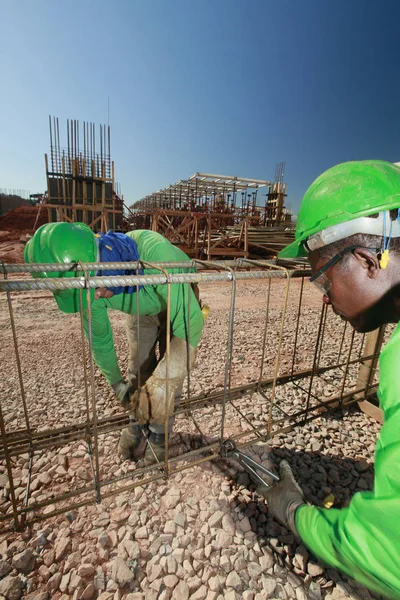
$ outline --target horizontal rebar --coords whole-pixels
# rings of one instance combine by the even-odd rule
[[[145,268],[141,261],[134,261],[130,262],[98,262],[84,263],[79,266],[77,263],[45,263],[23,264],[10,264],[0,263],[0,272],[5,273],[40,272],[62,272],[78,270],[83,270],[87,271],[94,270],[113,270],[120,269],[133,270]],[[222,268],[229,267],[243,267],[243,259],[239,258],[235,260],[205,261],[198,262],[194,260],[186,261],[153,262],[155,266],[166,269],[181,268],[214,269],[217,265]],[[257,261],[259,265],[267,267],[276,262],[272,260],[261,260]]]
[[[92,422],[84,421],[71,425],[50,429],[30,432],[23,430],[5,434],[10,456],[18,456],[27,452],[32,446],[35,451],[57,447],[81,439],[92,433]],[[184,400],[174,414],[177,415],[211,406],[216,406],[223,402],[223,390],[190,398],[190,400]],[[274,378],[269,378],[259,382],[254,382],[231,388],[229,392],[229,399],[233,407],[237,410],[237,407],[232,404],[232,400],[238,400],[247,394],[257,392],[261,393],[272,385]],[[283,385],[310,376],[314,371],[314,375],[321,375],[344,365],[345,363],[321,367],[315,370],[307,369],[292,373],[281,374],[277,379],[277,385]],[[99,435],[119,430],[128,423],[128,413],[124,413],[98,420]],[[357,364],[373,359],[375,355],[369,355],[361,360],[355,359],[348,364]],[[4,440],[0,438],[0,460],[4,460]]]
[[[175,284],[220,281],[230,281],[234,278],[237,280],[248,280],[282,278],[297,276],[304,276],[304,271],[286,271],[275,270],[270,271],[222,272],[169,274],[168,277],[164,274],[160,274],[132,276],[99,276],[93,277],[87,280],[83,277],[73,278],[53,278],[17,280],[6,280],[0,281],[0,291],[46,290],[85,289],[87,285],[90,288],[99,288],[103,287],[107,288],[125,286],[136,286],[159,285],[168,283]]]

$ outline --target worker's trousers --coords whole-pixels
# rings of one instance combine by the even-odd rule
[[[157,366],[158,362],[163,358],[166,348],[166,319],[167,313],[165,311],[154,316],[144,316],[128,315],[126,320],[129,351],[128,380],[134,385],[139,387],[143,385],[152,374]],[[165,430],[165,424],[149,424],[150,431],[159,434],[164,434]],[[179,406],[181,400],[182,384],[177,390],[175,396],[175,409]],[[173,430],[172,429],[174,417],[169,417],[169,431]]]

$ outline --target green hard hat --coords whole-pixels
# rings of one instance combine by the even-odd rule
[[[40,227],[26,245],[24,253],[24,259],[26,263],[61,263],[92,262],[97,261],[97,248],[96,237],[88,226],[82,223],[74,223],[61,222],[46,224]],[[69,290],[59,290],[52,292],[60,310],[66,313],[77,313],[80,308],[80,292],[78,288]],[[53,271],[32,273],[33,277],[48,278],[78,277],[78,271]],[[82,294],[83,308],[87,306],[85,290]],[[94,288],[90,292],[92,301],[94,297]]]
[[[280,252],[277,258],[292,258],[303,257],[307,255],[304,243],[309,237],[330,227],[359,218],[400,207],[400,168],[393,163],[376,160],[357,161],[347,162],[334,166],[323,173],[311,184],[305,194],[299,211],[296,228],[295,241]]]

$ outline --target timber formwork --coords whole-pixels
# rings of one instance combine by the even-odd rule
[[[70,265],[0,265],[4,278],[0,283],[0,292],[10,319],[4,335],[4,347],[10,353],[14,349],[16,378],[19,382],[19,391],[7,387],[8,372],[1,373],[3,388],[0,406],[0,456],[2,471],[8,480],[0,500],[0,523],[3,528],[23,528],[27,523],[42,520],[116,495],[219,457],[225,441],[231,439],[240,447],[270,440],[274,436],[313,419],[326,411],[361,401],[367,402],[377,389],[376,366],[383,335],[367,338],[350,330],[343,322],[335,321],[335,340],[326,324],[335,316],[317,301],[311,315],[306,310],[315,293],[307,281],[305,265],[297,264],[288,269],[267,261],[236,260],[232,261],[194,261],[182,263],[103,263],[80,264],[74,278],[29,278],[35,273],[70,270]],[[205,324],[204,338],[213,331],[207,328],[223,326],[217,341],[221,346],[219,355],[212,361],[214,372],[211,387],[204,391],[193,391],[201,375],[188,372],[186,389],[176,415],[175,430],[196,432],[186,436],[186,442],[177,449],[175,434],[170,439],[166,422],[167,455],[164,462],[148,467],[138,465],[124,466],[115,473],[104,467],[103,445],[117,442],[119,432],[128,422],[128,414],[119,408],[112,414],[100,409],[99,401],[105,390],[95,382],[91,317],[88,310],[88,339],[83,335],[83,318],[70,322],[71,334],[65,341],[64,354],[73,336],[81,347],[81,371],[78,375],[79,354],[76,344],[71,353],[74,369],[75,392],[85,392],[80,418],[55,427],[46,427],[46,417],[38,417],[31,408],[32,393],[24,382],[25,368],[37,369],[37,375],[42,377],[43,361],[36,362],[31,358],[36,352],[35,336],[30,340],[26,334],[22,345],[18,335],[18,313],[25,300],[34,303],[37,295],[37,310],[43,310],[43,292],[77,288],[89,300],[91,288],[126,285],[165,285],[169,299],[174,285],[190,286],[197,282],[203,291],[223,286]],[[31,490],[31,478],[50,451],[62,449],[63,458],[72,455],[75,442],[80,442],[79,450],[65,475],[66,485],[60,486],[63,476],[54,471],[54,478],[40,489]],[[238,331],[235,326],[241,294],[247,294],[251,285],[248,318],[259,322],[254,340],[249,339],[248,329]],[[115,276],[90,276],[94,272],[110,269],[144,269],[143,275]],[[73,472],[90,464],[90,480],[79,486]],[[68,392],[63,402],[79,402],[70,381],[70,372],[58,375],[66,379]],[[12,475],[23,460],[28,467],[24,485]],[[172,275],[167,269],[178,266],[189,267],[191,272]],[[52,314],[52,329],[66,319],[59,311]],[[166,360],[168,373],[170,324],[167,318]],[[10,419],[10,407],[19,411],[19,418]],[[49,412],[57,401],[51,390]],[[259,310],[255,312],[253,299],[260,298]],[[190,314],[190,294],[187,294],[187,314]],[[226,309],[221,308],[222,299],[226,304]]]
[[[50,156],[45,155],[47,186],[47,194],[42,201],[41,210],[47,209],[49,222],[65,221],[70,222],[83,222],[95,231],[121,228],[123,213],[123,199],[116,193],[114,177],[114,163],[111,159],[110,138],[110,126],[100,125],[97,134],[95,124],[83,122],[82,127],[78,120],[67,120],[67,143],[62,145],[60,139],[60,131],[58,118],[49,118],[50,144]]]
[[[290,227],[291,213],[284,206],[284,199],[286,195],[286,185],[283,181],[283,167],[280,166],[274,182],[262,180],[210,174],[197,172],[186,180],[181,180],[176,183],[143,198],[131,206],[132,214],[128,217],[129,226],[136,229],[141,228],[151,229],[160,233],[183,250],[190,256],[210,260],[214,257],[248,257],[249,253],[276,256],[277,249],[272,243],[262,249],[262,244],[253,244],[249,238],[249,232],[266,230],[276,237]],[[287,239],[286,244],[292,240]]]

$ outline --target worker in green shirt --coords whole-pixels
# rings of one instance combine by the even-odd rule
[[[150,443],[146,445],[144,459],[146,466],[165,457],[166,392],[170,431],[172,429],[174,408],[179,404],[183,383],[188,371],[193,365],[204,322],[199,300],[197,287],[187,283],[170,285],[170,325],[171,333],[168,375],[165,355],[166,345],[168,284],[107,288],[90,289],[91,331],[94,360],[113,389],[121,405],[130,411],[130,424],[121,432],[119,451],[124,459],[137,459],[145,433]],[[47,223],[40,227],[25,247],[25,261],[31,263],[71,263],[71,271],[34,273],[38,277],[77,277],[78,271],[77,262],[124,262],[142,260],[145,267],[139,274],[160,274],[160,270],[149,265],[158,262],[188,262],[188,256],[158,233],[146,230],[131,231],[125,235],[120,233],[94,234],[89,227],[81,223]],[[118,364],[108,310],[117,310],[125,313],[129,346],[129,358],[127,380],[123,377]],[[76,289],[53,291],[58,306],[64,313],[77,313],[80,309],[80,291]],[[82,309],[85,334],[89,335],[88,309],[85,290],[82,295]],[[135,270],[110,270],[98,273],[104,275],[133,275]],[[194,270],[189,267],[168,269],[169,273],[186,273]]]
[[[314,181],[304,196],[298,216],[295,241],[280,253],[280,258],[308,257],[313,274],[310,280],[323,292],[323,302],[332,306],[334,312],[360,332],[369,332],[386,323],[398,323],[400,319],[400,167],[380,160],[342,163],[330,169]],[[372,491],[356,493],[348,507],[340,509],[327,509],[307,504],[287,462],[283,461],[280,466],[281,481],[271,488],[260,489],[267,499],[270,513],[302,539],[306,546],[322,561],[343,571],[372,590],[392,600],[400,597],[400,329],[399,323],[380,357],[379,401],[384,414],[384,423],[376,446],[374,487]]]

